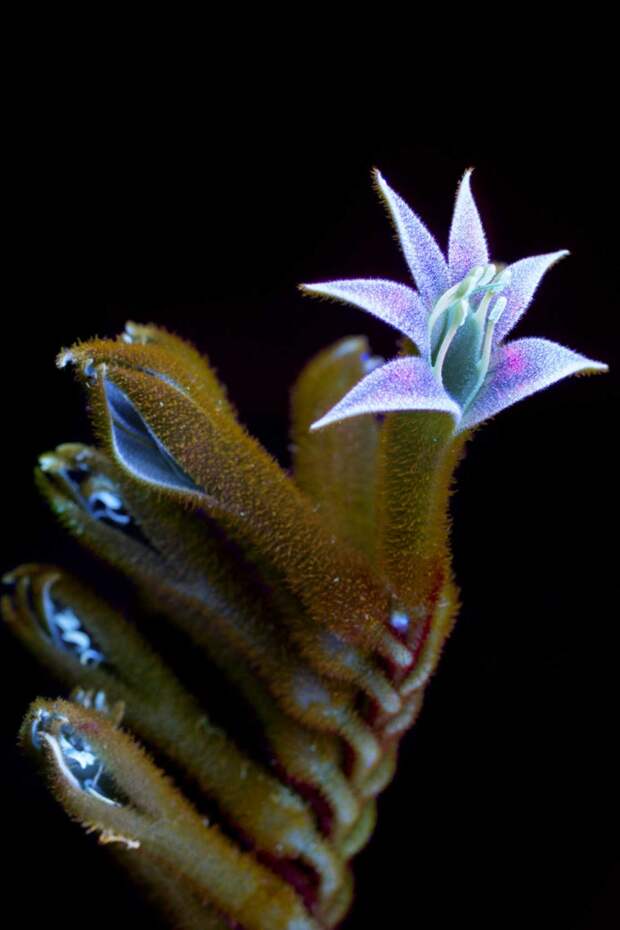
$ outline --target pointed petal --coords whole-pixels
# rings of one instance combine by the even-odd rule
[[[449,237],[449,269],[452,284],[459,283],[473,267],[488,264],[489,258],[485,235],[481,220],[471,190],[470,179],[473,168],[465,173],[458,189]]]
[[[392,216],[403,252],[424,303],[429,310],[450,285],[448,268],[440,249],[432,235],[404,201],[388,186],[379,171],[375,171],[375,177],[378,188]]]
[[[312,431],[360,414],[410,410],[414,411],[435,410],[450,413],[458,423],[461,412],[457,403],[449,397],[437,380],[428,364],[420,357],[409,357],[395,360],[370,373],[352,389],[326,414],[311,426]]]
[[[495,328],[495,344],[502,342],[528,308],[534,294],[547,270],[559,260],[570,253],[566,250],[561,250],[556,252],[529,257],[518,261],[508,266],[511,273],[511,281],[505,293],[507,304],[505,309]]]
[[[471,406],[464,414],[459,427],[459,431],[473,427],[502,410],[572,374],[602,372],[608,371],[606,365],[587,358],[557,343],[541,338],[523,338],[498,348],[492,363],[492,368],[483,387]]]
[[[423,355],[428,346],[428,315],[418,294],[409,287],[388,280],[378,279],[341,280],[300,286],[303,292],[329,297],[355,305],[369,312],[398,330],[414,342]]]

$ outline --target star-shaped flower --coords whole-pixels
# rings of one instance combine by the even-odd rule
[[[363,308],[396,328],[417,346],[419,356],[400,357],[372,371],[310,428],[317,429],[359,414],[412,410],[445,411],[454,417],[456,433],[465,431],[525,397],[575,373],[607,371],[606,365],[589,359],[557,343],[541,338],[525,338],[503,342],[527,308],[545,272],[568,252],[562,251],[524,258],[500,270],[489,260],[485,234],[470,188],[471,169],[465,173],[458,190],[449,237],[448,255],[446,260],[434,238],[409,206],[389,187],[379,172],[375,172],[377,186],[393,219],[407,263],[418,289],[384,279],[343,280],[300,286],[304,292],[334,298]]]

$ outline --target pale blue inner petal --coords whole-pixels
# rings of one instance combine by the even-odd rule
[[[140,479],[172,489],[200,492],[201,490],[181,468],[141,416],[133,404],[121,389],[107,379],[103,383],[110,414],[115,451],[126,468]]]

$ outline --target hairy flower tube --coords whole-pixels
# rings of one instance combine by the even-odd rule
[[[501,409],[571,373],[605,370],[605,366],[541,338],[504,341],[526,308],[545,270],[564,253],[534,257],[503,267],[491,263],[466,173],[457,197],[447,261],[420,221],[377,174],[377,181],[392,215],[418,291],[386,280],[337,281],[304,289],[359,305],[397,328],[405,337],[399,358],[386,364],[371,356],[365,338],[345,338],[310,360],[292,389],[293,468],[287,472],[246,432],[207,360],[183,340],[156,326],[130,323],[116,340],[94,339],[60,352],[59,365],[72,367],[87,396],[97,444],[64,444],[40,456],[36,482],[66,530],[90,551],[103,578],[118,577],[120,586],[88,585],[64,566],[25,564],[6,574],[2,611],[10,630],[55,675],[66,697],[34,700],[19,736],[68,814],[113,849],[175,929],[192,930],[330,930],[342,924],[354,895],[352,860],[373,834],[377,798],[394,776],[400,741],[419,713],[424,693],[457,614],[448,535],[448,501],[456,465],[472,429]]]

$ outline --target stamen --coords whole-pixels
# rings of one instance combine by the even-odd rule
[[[450,316],[447,330],[443,338],[436,358],[433,364],[433,368],[436,374],[440,376],[445,358],[449,348],[455,336],[457,331],[463,324],[467,318],[469,306],[467,299],[461,299],[450,309]]]
[[[489,305],[493,297],[492,291],[488,290],[482,298],[478,307],[473,316],[474,321],[481,330],[485,323],[486,316]]]
[[[72,700],[88,709],[94,709],[106,715],[110,715],[111,711],[105,691],[101,690],[96,691],[79,688],[72,694]]]
[[[477,363],[478,375],[476,382],[463,407],[464,410],[471,402],[480,389],[488,371],[493,343],[493,335],[496,324],[503,313],[507,304],[507,298],[503,296],[498,297],[488,315],[480,357]]]
[[[488,369],[493,348],[493,332],[495,324],[506,306],[505,298],[498,299],[492,310],[492,300],[510,283],[511,273],[508,267],[498,273],[496,264],[490,263],[484,266],[476,266],[457,284],[448,289],[438,300],[429,317],[428,332],[430,348],[430,363],[437,378],[443,385],[444,377],[444,364],[457,330],[467,322],[466,337],[458,342],[457,355],[451,361],[448,380],[462,408],[466,408],[480,388]],[[476,383],[463,404],[462,395],[470,378],[470,372],[476,377]],[[439,334],[433,341],[433,331],[439,322]]]
[[[130,523],[131,517],[124,508],[121,498],[117,495],[105,489],[99,489],[92,492],[88,499],[88,506],[93,516],[98,519],[106,519],[121,525],[126,525]]]
[[[455,286],[455,298],[461,298],[468,297],[479,284],[481,279],[485,273],[485,266],[475,266],[463,279],[460,283]]]
[[[502,315],[507,304],[507,298],[503,296],[498,297],[489,314],[486,327],[481,355],[478,366],[486,371],[488,368],[492,344],[492,338],[495,326]]]
[[[33,745],[36,749],[40,749],[41,745],[40,738],[41,735],[39,731],[41,728],[47,726],[55,720],[66,723],[68,723],[68,718],[65,716],[54,712],[54,713],[40,709],[37,713],[33,720],[31,728],[31,740]]]
[[[80,620],[70,607],[60,607],[53,599],[50,593],[50,588],[54,581],[47,581],[43,589],[42,596],[42,605],[44,617],[53,643],[60,650],[72,653],[77,656],[81,665],[88,666],[96,666],[103,662],[105,657],[103,653],[94,645],[91,637],[84,629]]]
[[[429,337],[432,337],[432,333],[435,325],[442,313],[449,309],[457,300],[468,297],[479,284],[480,279],[485,273],[485,266],[476,266],[462,280],[453,286],[440,297],[432,311],[428,321],[428,329]]]
[[[103,763],[98,757],[92,747],[73,728],[66,716],[56,713],[40,710],[33,721],[31,732],[32,745],[37,749],[41,749],[41,739],[45,741],[51,750],[62,773],[72,786],[111,806],[121,806],[120,802],[116,801],[106,793],[100,783],[106,774]]]
[[[477,285],[479,288],[486,286],[491,282],[494,277],[496,273],[496,267],[492,262],[485,267],[484,272],[482,276],[478,281]]]

